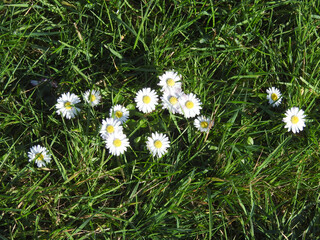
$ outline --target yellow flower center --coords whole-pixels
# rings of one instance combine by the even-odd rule
[[[166,82],[168,86],[170,86],[171,87],[175,85],[175,82],[172,78],[168,78]]]
[[[122,143],[120,139],[116,139],[113,141],[113,145],[116,147],[120,147]]]
[[[96,100],[96,96],[92,94],[91,93],[90,100],[92,102],[94,102]]]
[[[273,93],[271,94],[271,98],[273,101],[277,101],[278,99],[278,98],[277,94]]]
[[[154,143],[154,146],[159,149],[160,148],[162,147],[162,142],[160,140],[156,140]]]
[[[36,156],[36,160],[41,161],[45,160],[44,159],[44,157],[42,153],[37,153]]]
[[[149,96],[143,96],[143,103],[148,104],[150,103],[151,99]]]
[[[115,112],[115,116],[118,118],[120,118],[124,115],[123,114],[122,112],[118,110],[118,111]]]
[[[69,101],[65,103],[64,106],[67,110],[68,110],[72,109],[71,102],[70,103]]]
[[[109,133],[113,133],[114,131],[114,127],[112,125],[108,125],[106,129],[107,132]]]
[[[297,124],[299,122],[299,118],[298,117],[294,115],[294,116],[291,117],[291,120],[292,124]]]
[[[178,99],[176,97],[172,96],[171,98],[170,96],[169,102],[173,105],[175,105],[178,101]]]
[[[204,121],[200,123],[200,126],[203,128],[207,128],[208,126],[208,122]]]
[[[194,103],[191,101],[187,101],[185,104],[185,105],[188,109],[192,109],[194,107]]]

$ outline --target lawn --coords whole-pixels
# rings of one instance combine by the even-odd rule
[[[0,239],[259,239],[320,239],[320,164],[319,128],[320,62],[320,1],[294,0],[265,1],[261,0],[211,0],[201,1],[191,0],[151,1],[83,0],[78,1],[42,0],[24,1],[4,0],[0,5]],[[181,83],[178,104],[187,107],[177,112],[166,109],[164,94],[160,81],[169,72],[174,73]],[[129,112],[129,118],[118,125],[129,146],[117,149],[115,137],[102,127],[104,122],[116,116],[109,111],[118,104]],[[156,97],[151,97],[152,109],[142,108],[137,101],[139,91],[150,87]],[[86,92],[99,91],[100,102],[93,107],[84,99]],[[81,102],[69,105],[64,102],[60,109],[57,104],[68,92]],[[194,122],[202,115],[207,119],[206,131],[201,132]],[[298,132],[292,116],[288,114],[294,107],[300,111]],[[277,101],[270,104],[268,92],[273,87],[279,90]],[[199,107],[190,113],[186,98]],[[41,146],[46,152],[31,154],[37,145]],[[160,142],[150,139],[156,132],[163,137]],[[63,116],[70,108],[76,112],[70,117]],[[162,154],[152,154],[160,148]]]

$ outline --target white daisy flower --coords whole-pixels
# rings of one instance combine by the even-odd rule
[[[180,97],[179,100],[180,105],[183,113],[186,118],[195,117],[195,116],[200,114],[200,109],[202,109],[200,100],[197,98],[195,94],[191,93],[189,94],[185,94]]]
[[[114,134],[108,136],[106,140],[106,148],[110,150],[108,151],[113,155],[119,156],[119,155],[124,153],[129,145],[129,141],[125,134],[122,133],[122,132],[118,132]]]
[[[74,105],[78,104],[77,103],[81,102],[80,98],[76,95],[72,93],[68,92],[69,93],[63,93],[60,98],[58,98],[56,106],[57,110],[57,112],[60,116],[60,114],[64,117],[68,119],[74,118],[80,111],[80,109]]]
[[[300,109],[297,107],[293,107],[289,109],[288,109],[285,114],[287,116],[282,120],[286,123],[285,128],[288,128],[288,131],[292,131],[294,133],[298,133],[303,130],[303,127],[305,127],[305,118],[304,111]]]
[[[38,167],[45,167],[47,163],[50,163],[51,159],[51,155],[49,154],[47,149],[46,148],[39,145],[38,145],[31,147],[28,153],[29,161],[30,162],[35,161]]]
[[[123,131],[123,127],[121,126],[121,122],[116,119],[112,118],[105,118],[107,119],[102,121],[102,126],[100,132],[101,137],[105,140],[109,137],[108,136],[116,133],[121,132]]]
[[[144,113],[149,113],[155,110],[156,106],[158,103],[158,97],[155,91],[150,88],[143,88],[137,92],[135,99],[135,101],[137,104],[137,108]]]
[[[266,91],[268,95],[267,96],[268,101],[269,99],[269,104],[270,104],[274,107],[280,105],[282,100],[281,94],[280,90],[274,87],[270,88],[269,87]]]
[[[147,147],[152,154],[153,156],[157,156],[159,158],[166,153],[167,153],[167,149],[169,148],[170,144],[170,142],[168,138],[165,134],[160,133],[160,134],[156,132],[151,134],[151,137],[148,137],[147,142]]]
[[[167,109],[174,114],[178,113],[181,114],[182,114],[181,105],[180,107],[179,99],[184,93],[180,90],[179,90],[171,92],[172,91],[164,91],[164,93],[162,97],[161,98],[163,107],[161,108],[166,109]]]
[[[100,100],[101,100],[101,96],[99,91],[97,90],[87,90],[84,94],[84,100],[93,107],[99,104]]]
[[[129,111],[124,107],[120,105],[117,105],[113,106],[110,110],[110,117],[112,117],[116,119],[122,123],[126,122],[129,116]]]
[[[159,76],[160,82],[159,81],[158,85],[161,86],[163,91],[167,90],[172,91],[176,90],[177,89],[181,89],[181,84],[180,79],[181,81],[181,75],[173,71],[166,71],[163,75]]]
[[[211,118],[207,118],[204,116],[200,116],[194,120],[194,124],[197,129],[202,132],[208,132],[212,126],[213,124],[213,122],[209,119]]]

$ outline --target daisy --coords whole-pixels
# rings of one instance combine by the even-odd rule
[[[191,93],[190,94],[186,94],[180,97],[179,100],[179,104],[181,105],[182,111],[184,115],[186,118],[195,117],[195,116],[200,114],[200,109],[202,109],[200,100],[197,98],[195,94]]]
[[[200,116],[194,120],[194,124],[197,129],[202,132],[208,132],[212,126],[213,125],[213,121],[212,121],[208,118],[207,118],[204,116]]]
[[[169,91],[165,91],[162,97],[161,98],[163,105],[162,109],[167,109],[174,114],[178,113],[181,114],[182,114],[181,106],[180,105],[178,100],[184,93],[180,90],[178,90],[173,92]]]
[[[123,130],[122,125],[121,127],[121,122],[116,119],[112,118],[105,118],[107,119],[102,121],[102,126],[100,132],[101,137],[105,140],[106,140],[109,135],[114,134],[118,132],[122,132]]]
[[[122,123],[126,122],[129,116],[129,111],[124,107],[120,105],[117,105],[113,106],[110,110],[110,117],[112,117],[116,119]]]
[[[80,98],[76,95],[72,93],[68,92],[69,93],[63,93],[60,98],[58,98],[56,106],[58,115],[62,114],[62,116],[67,118],[68,119],[74,118],[80,111],[81,110],[74,105],[80,102],[81,102]]]
[[[161,86],[163,91],[167,90],[172,91],[172,90],[181,89],[181,84],[180,79],[181,81],[181,75],[173,71],[166,71],[163,75],[159,76],[160,82],[159,81],[158,85]]]
[[[270,104],[274,107],[280,105],[282,100],[281,94],[280,90],[274,87],[270,88],[269,87],[266,91],[268,95],[267,96],[268,101],[269,99],[269,104]]]
[[[147,142],[147,147],[152,154],[153,156],[157,156],[159,158],[166,153],[167,153],[167,148],[169,148],[170,142],[168,138],[165,134],[160,133],[160,134],[156,132],[151,134],[151,137],[148,137]]]
[[[113,155],[119,156],[119,155],[124,153],[129,145],[129,143],[128,139],[125,134],[122,133],[122,132],[118,132],[114,134],[108,136],[106,140],[106,148],[110,150],[108,151]]]
[[[39,145],[37,145],[32,147],[31,147],[28,153],[29,161],[30,162],[35,161],[38,167],[45,167],[46,165],[46,163],[50,163],[51,159],[51,155],[49,154],[47,149],[46,148]]]
[[[84,94],[84,100],[88,103],[93,107],[99,104],[99,103],[101,99],[100,92],[97,90],[87,90]]]
[[[158,102],[158,97],[155,91],[150,88],[143,88],[137,92],[135,99],[135,101],[137,104],[138,109],[144,113],[149,113],[155,110],[156,105]]]
[[[300,109],[297,107],[292,107],[292,108],[287,110],[285,114],[287,116],[282,120],[286,123],[285,128],[288,128],[288,131],[291,131],[291,129],[293,133],[299,133],[299,131],[302,131],[305,126],[305,118],[304,111]]]

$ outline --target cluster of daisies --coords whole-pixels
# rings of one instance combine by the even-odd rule
[[[181,87],[181,76],[174,71],[168,71],[159,77],[160,81],[158,84],[161,88],[161,96],[159,97],[156,91],[150,88],[144,88],[138,91],[134,99],[138,110],[146,114],[153,112],[156,108],[160,100],[163,109],[167,109],[171,114],[180,114],[187,118],[191,118],[195,117],[194,124],[197,129],[202,132],[208,132],[213,125],[213,121],[204,116],[200,116],[201,103],[195,94],[191,93],[188,94],[184,93]],[[105,141],[106,147],[112,155],[118,156],[124,153],[130,145],[129,140],[124,131],[124,125],[129,117],[129,111],[124,107],[120,105],[116,105],[110,108],[108,117],[102,121],[102,125],[99,133],[102,139]],[[57,99],[56,108],[56,112],[63,117],[69,119],[73,118],[79,114],[81,110],[78,105],[81,102],[80,97],[72,93],[64,93]],[[170,145],[169,139],[164,133],[154,132],[146,139],[146,146],[152,155],[159,158],[166,154]],[[299,133],[305,126],[305,118],[304,111],[295,106],[286,111],[283,121],[286,123],[285,128],[294,133]],[[34,161],[38,167],[43,167],[50,162],[51,156],[46,148],[37,145],[32,147],[28,153],[29,161]],[[282,101],[282,95],[278,88],[272,87],[267,90],[267,98],[273,107],[279,106]],[[101,99],[100,92],[95,90],[88,90],[83,95],[84,101],[88,104],[93,107],[99,104]]]
[[[187,94],[182,91],[181,85],[181,76],[174,71],[168,71],[159,77],[160,81],[158,84],[161,88],[161,96],[160,99],[156,91],[150,88],[144,88],[138,91],[134,99],[138,110],[147,114],[154,111],[161,100],[162,108],[167,110],[174,114],[180,114],[187,118],[198,117],[194,120],[194,124],[197,129],[202,132],[208,132],[212,126],[213,122],[208,118],[204,116],[198,116],[202,108],[201,103],[195,94],[191,93]],[[115,105],[110,109],[108,117],[102,121],[102,125],[99,133],[101,137],[106,143],[106,147],[112,155],[118,156],[124,153],[130,145],[129,140],[123,130],[125,122],[129,119],[129,111],[124,107],[120,105]],[[55,106],[57,114],[67,119],[71,119],[77,116],[81,110],[79,106],[80,98],[75,94],[69,92],[63,94],[58,98]],[[159,158],[166,154],[170,145],[169,139],[164,133],[154,132],[147,139],[146,146],[152,155]],[[31,148],[28,154],[30,162],[34,160],[38,167],[44,167],[46,163],[50,162],[51,156],[46,148],[37,145]],[[100,92],[95,90],[87,90],[83,95],[84,101],[88,104],[93,107],[99,104],[101,99]]]
[[[160,81],[158,85],[161,87],[162,97],[161,95],[162,108],[167,109],[173,114],[182,114],[187,118],[194,117],[200,114],[201,104],[200,100],[193,93],[186,94],[182,91],[181,84],[181,76],[173,71],[168,71],[159,77]],[[118,156],[124,153],[129,145],[129,140],[123,132],[123,125],[129,117],[129,113],[128,110],[120,105],[116,105],[110,109],[109,117],[102,121],[102,126],[100,132],[101,137],[106,143],[106,147],[112,155]],[[150,88],[143,88],[136,93],[135,99],[136,105],[138,110],[146,114],[153,112],[159,103],[159,97],[156,91]],[[146,146],[152,155],[159,158],[163,156],[167,152],[170,145],[170,141],[166,135],[162,133],[154,132],[148,137],[146,142]],[[195,126],[201,131],[208,131],[210,127],[210,120],[201,115],[199,118],[195,120]]]
[[[306,117],[303,110],[298,108],[299,107],[292,107],[286,111],[285,116],[282,121],[286,123],[285,128],[288,128],[288,131],[292,131],[294,133],[298,133],[303,130],[303,129],[306,125],[305,124],[305,117]],[[267,94],[267,98],[270,104],[274,107],[276,107],[280,105],[282,101],[282,96],[280,90],[274,87],[271,87],[266,90]]]
[[[202,132],[206,132],[209,131],[212,125],[212,121],[208,118],[204,116],[199,116],[201,108],[201,102],[193,92],[188,94],[184,93],[181,87],[181,76],[173,71],[166,71],[163,75],[159,76],[160,81],[158,84],[161,88],[162,95],[160,98],[162,104],[162,108],[167,110],[173,114],[182,114],[186,118],[190,118],[198,116],[194,121],[194,124],[197,129]],[[144,113],[149,113],[155,110],[157,105],[159,101],[159,97],[156,92],[150,88],[143,88],[137,92],[135,99],[137,106],[138,110]]]

